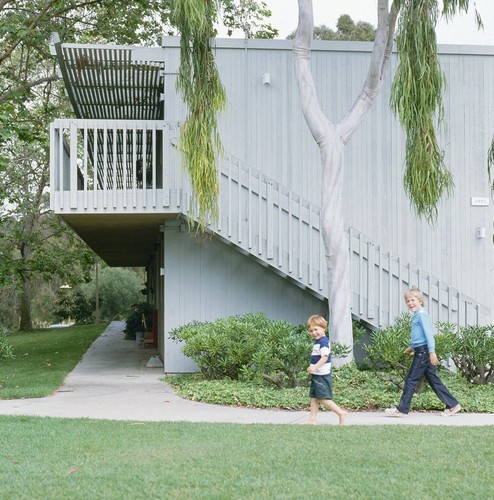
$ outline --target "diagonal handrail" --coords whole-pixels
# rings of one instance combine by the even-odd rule
[[[278,273],[290,279],[320,298],[328,298],[328,273],[320,225],[320,208],[255,168],[244,163],[233,155],[227,154],[220,166],[220,221],[214,231],[220,237],[252,256]],[[436,320],[462,324],[481,323],[489,317],[488,309],[416,265],[404,261],[398,256],[386,251],[355,228],[346,226],[350,256],[350,271],[352,283],[352,313],[355,318],[364,321],[376,329],[392,323],[397,316],[406,311],[403,301],[403,292],[411,286],[418,286],[423,290],[427,300],[427,306]]]

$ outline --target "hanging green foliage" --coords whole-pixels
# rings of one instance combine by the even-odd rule
[[[443,0],[442,14],[448,21],[452,19],[457,13],[461,11],[468,12],[470,0]],[[483,28],[483,23],[480,14],[477,9],[475,1],[473,1],[475,16],[476,23],[478,28]]]
[[[431,224],[437,219],[437,205],[444,193],[450,194],[454,185],[452,174],[444,164],[444,155],[438,144],[435,129],[435,123],[440,127],[443,118],[442,93],[446,82],[438,60],[435,30],[438,15],[437,0],[407,0],[402,3],[402,10],[396,38],[399,61],[392,87],[391,105],[407,134],[406,147],[406,163],[404,180],[405,188],[419,216],[424,216]]]
[[[218,113],[224,108],[226,101],[226,92],[220,80],[210,42],[215,36],[214,24],[220,3],[216,0],[175,0],[171,16],[171,23],[179,29],[181,36],[181,58],[177,84],[177,88],[181,91],[188,109],[188,116],[181,129],[179,145],[182,156],[182,164],[190,176],[194,196],[198,211],[199,229],[204,230],[208,222],[218,220],[218,205],[219,183],[216,165],[217,158],[222,154],[222,147],[218,131],[217,120]]]

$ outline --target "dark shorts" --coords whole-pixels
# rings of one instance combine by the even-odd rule
[[[332,384],[331,373],[326,375],[311,375],[310,389],[309,394],[310,398],[315,398],[320,400],[327,399],[333,399],[332,388]]]

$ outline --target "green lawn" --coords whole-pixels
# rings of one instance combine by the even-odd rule
[[[65,328],[36,330],[30,332],[12,333],[7,336],[8,342],[12,345],[15,358],[0,360],[0,385],[4,387],[0,388],[0,399],[12,399],[38,397],[43,397],[52,394],[62,383],[67,374],[73,369],[93,342],[106,328],[107,324],[97,325],[77,325]]]
[[[49,499],[115,499],[182,498],[241,499],[366,498],[421,498],[493,498],[492,466],[494,459],[491,443],[494,437],[494,428],[488,427],[334,426],[292,426],[180,423],[154,423],[60,419],[25,417],[0,417],[0,444],[2,463],[0,470],[1,498]]]

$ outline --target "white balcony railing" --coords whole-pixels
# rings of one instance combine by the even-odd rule
[[[117,210],[136,210],[165,207],[169,205],[170,186],[175,186],[178,181],[173,170],[173,177],[164,169],[167,163],[163,146],[168,124],[161,121],[87,120],[68,119],[55,121],[51,128],[51,179],[52,209],[59,213],[65,210],[82,209],[96,212],[110,208]],[[169,188],[163,193],[165,184]]]

